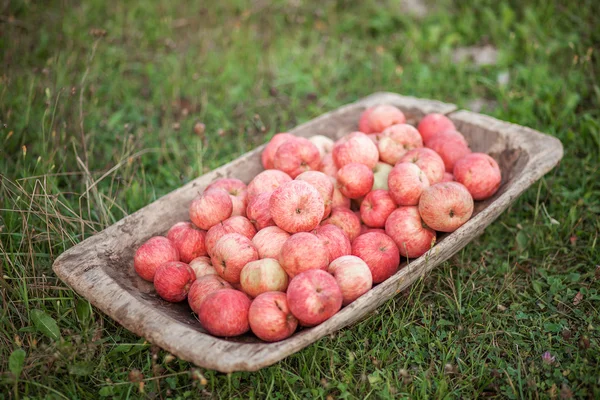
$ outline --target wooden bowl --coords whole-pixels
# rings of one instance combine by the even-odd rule
[[[405,265],[394,275],[318,326],[296,332],[292,337],[277,343],[264,343],[251,334],[229,339],[213,337],[205,332],[186,303],[172,304],[159,298],[150,283],[139,278],[132,267],[135,249],[151,236],[163,234],[176,222],[188,220],[188,207],[193,198],[214,180],[224,177],[235,177],[248,182],[263,169],[260,162],[261,146],[179,188],[70,249],[57,258],[52,268],[60,278],[99,309],[131,331],[177,356],[203,367],[224,372],[257,370],[270,365],[298,351],[323,337],[364,318],[384,302],[399,293],[417,279],[453,255],[478,235],[529,187],[557,164],[564,154],[560,140],[531,129],[464,110],[456,111],[456,106],[441,102],[397,95],[392,93],[376,93],[365,98],[318,117],[292,130],[295,135],[307,137],[319,134],[336,139],[356,129],[359,117],[364,108],[379,104],[393,104],[404,112],[409,123],[415,124],[426,114],[435,112],[447,114],[475,151],[488,153],[497,160],[503,173],[503,182],[497,193],[491,198],[476,204],[474,215],[467,223],[453,233],[440,236],[438,242],[429,252]]]

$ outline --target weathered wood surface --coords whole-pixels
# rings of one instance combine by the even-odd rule
[[[260,157],[262,146],[170,193],[65,252],[55,262],[53,268],[59,277],[98,308],[130,330],[179,357],[203,367],[226,372],[245,370],[256,370],[274,363],[323,337],[360,320],[436,266],[450,257],[477,236],[509,206],[525,190],[557,164],[562,156],[562,144],[556,139],[530,129],[467,111],[456,111],[455,105],[403,96],[391,93],[377,93],[305,123],[292,130],[294,134],[307,137],[318,134],[336,138],[356,129],[360,113],[367,107],[377,104],[394,104],[405,112],[409,123],[416,123],[425,113],[438,112],[449,115],[475,151],[488,152],[498,161],[503,172],[503,184],[493,198],[477,203],[475,214],[470,221],[453,233],[441,236],[441,240],[428,253],[404,266],[394,275],[317,327],[301,330],[290,338],[277,343],[263,343],[251,335],[230,339],[215,338],[205,333],[186,304],[170,304],[157,297],[151,284],[140,279],[133,270],[133,250],[151,236],[162,234],[177,221],[188,220],[187,209],[191,200],[211,182],[221,177],[236,177],[248,182],[261,170]]]

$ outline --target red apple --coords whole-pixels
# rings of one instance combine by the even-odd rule
[[[258,259],[258,252],[250,239],[238,233],[230,233],[221,237],[216,243],[211,260],[214,267],[222,278],[231,283],[239,283],[241,270],[247,263]]]
[[[233,211],[233,203],[228,193],[222,189],[211,189],[204,192],[199,196],[194,199],[190,205],[189,212],[190,219],[195,225],[204,230],[207,230],[218,223],[230,217]]]
[[[290,181],[293,179],[284,172],[279,170],[271,169],[262,172],[255,176],[249,184],[247,188],[248,204],[261,193],[268,193],[272,192],[282,184]]]
[[[215,246],[219,239],[226,234],[231,233],[237,233],[241,234],[249,239],[252,239],[256,233],[256,229],[250,220],[242,216],[234,216],[214,226],[207,232],[205,242],[208,255],[212,257]]]
[[[177,235],[178,236],[181,233],[187,231],[191,225],[193,228],[193,224],[189,222],[179,222],[175,224],[168,230],[166,237],[170,240],[173,241]]]
[[[318,170],[320,165],[321,159],[318,148],[311,142],[307,139],[302,137],[296,137],[283,143],[276,151],[273,160],[273,164],[275,168],[286,173],[291,177],[294,178],[303,172],[310,170]]]
[[[419,257],[425,253],[435,244],[436,236],[436,232],[424,225],[417,207],[413,206],[400,207],[390,215],[386,224],[386,233],[393,239],[397,246],[400,253],[403,257],[414,258]]]
[[[348,208],[342,207],[336,207],[332,209],[330,217],[323,221],[321,225],[332,224],[337,226],[342,229],[351,242],[360,234],[360,227],[361,223],[360,219],[353,211]]]
[[[397,107],[390,105],[379,105],[372,108],[368,119],[371,132],[369,133],[378,133],[390,126],[398,124],[403,124],[407,121],[404,115]]]
[[[325,174],[321,172],[317,171],[307,171],[295,177],[295,180],[301,180],[306,182],[312,185],[319,193],[324,202],[324,213],[322,218],[326,218],[330,214],[331,210],[331,206],[334,188],[334,186],[329,177]]]
[[[203,302],[198,314],[198,318],[202,326],[211,334],[215,336],[228,337],[238,336],[249,331],[249,324],[248,317],[251,301],[245,294],[240,291],[232,289],[223,289],[214,292],[207,296]]]
[[[269,342],[276,342],[290,337],[296,330],[298,322],[291,312],[288,303],[286,293],[280,292],[266,292],[256,297],[252,303],[249,310],[249,323],[252,331],[259,339]]]
[[[424,172],[428,179],[430,185],[440,182],[443,177],[445,170],[444,160],[433,150],[426,148],[418,148],[412,150],[407,153],[400,159],[400,163],[406,162],[413,163],[419,167]]]
[[[474,209],[474,204],[473,199],[466,187],[457,182],[444,182],[432,186],[424,191],[419,203],[418,210],[424,222],[431,228],[437,231],[444,232],[453,232],[470,219]]]
[[[413,149],[423,147],[423,141],[418,131],[413,126],[406,124],[397,124],[389,127],[382,131],[378,136],[378,147],[380,158],[383,162],[393,165],[397,163],[404,154]]]
[[[388,176],[394,166],[379,161],[373,170],[374,176],[374,182],[372,188],[373,191],[379,189],[388,190]]]
[[[451,120],[445,116],[441,114],[435,113],[431,113],[433,114],[428,114],[422,118],[417,128],[422,137],[424,142],[426,142],[432,137],[442,132],[450,130],[456,130],[455,126]]]
[[[221,237],[229,233],[236,233],[234,232],[229,232],[225,227],[222,222],[210,228],[207,233],[206,246],[208,255],[212,258],[216,244]]]
[[[160,236],[156,236],[149,239],[138,248],[134,256],[134,268],[138,275],[145,280],[153,282],[154,278],[157,269],[163,264],[172,261],[180,261],[179,252],[174,244],[168,238]]]
[[[271,217],[277,226],[290,233],[305,232],[313,230],[319,223],[322,219],[324,211],[324,202],[320,194],[311,184],[303,181],[292,181],[282,185],[273,192],[271,196],[270,203]]]
[[[288,283],[288,275],[276,259],[267,258],[250,262],[245,265],[241,272],[240,279],[241,286],[244,292],[254,298],[263,293],[271,291],[279,291],[283,292],[287,289]]]
[[[328,153],[330,154],[327,154],[322,158],[319,170],[320,171],[329,176],[334,178],[338,175],[337,174],[338,169],[333,159],[332,153]]]
[[[330,154],[332,150],[334,145],[334,141],[330,138],[326,136],[322,135],[316,135],[309,138],[309,142],[310,141],[316,146],[319,151],[321,159],[322,160],[325,155]]]
[[[269,226],[274,226],[275,224],[271,216],[270,205],[270,200],[273,192],[266,192],[258,195],[249,202],[246,212],[247,217],[256,228],[259,231]]]
[[[275,134],[266,146],[261,155],[262,164],[265,170],[274,169],[273,160],[275,153],[281,144],[282,144],[288,140],[296,138],[295,136],[288,133],[279,133]]]
[[[455,164],[460,159],[471,153],[471,151],[467,144],[465,144],[461,138],[447,134],[441,134],[431,139],[428,143],[428,147],[438,153],[444,162],[446,172],[452,172]]]
[[[446,131],[442,131],[439,133],[430,137],[427,141],[423,141],[426,147],[430,147],[429,144],[430,143],[442,136],[449,138],[449,140],[462,143],[466,146],[468,146],[468,142],[467,141],[461,133],[455,130],[450,130]]]
[[[499,166],[495,160],[487,154],[481,153],[472,153],[457,161],[454,167],[454,173],[455,179],[466,187],[471,194],[474,200],[483,200],[488,198],[495,194],[500,186],[502,178]]]
[[[217,275],[206,275],[196,279],[192,284],[188,293],[188,302],[192,310],[198,315],[202,304],[208,295],[218,290],[232,288],[231,284],[226,281]]]
[[[334,186],[334,191],[332,197],[332,201],[331,205],[332,209],[337,207],[350,208],[351,206],[351,200],[342,194],[338,187],[337,186],[337,181],[335,178],[331,178],[330,180]]]
[[[453,174],[448,172],[444,172],[444,175],[441,182],[450,182],[455,181],[454,176]]]
[[[359,120],[358,127],[359,131],[368,134],[372,133],[369,120],[371,111],[372,111],[372,108],[368,108],[362,112]]]
[[[370,168],[363,164],[357,163],[350,163],[345,165],[338,170],[337,181],[339,189],[343,195],[351,199],[356,199],[366,195],[371,189],[373,185],[374,179],[373,171]]]
[[[203,276],[212,274],[216,275],[217,273],[211,262],[210,257],[205,256],[201,256],[196,258],[189,263],[190,268],[192,268],[196,274],[196,278],[199,278]]]
[[[373,169],[379,160],[379,155],[377,147],[367,135],[361,132],[353,132],[338,140],[335,144],[332,153],[334,161],[337,167],[340,168],[347,164],[354,163],[364,164],[371,169]]]
[[[233,216],[228,219],[222,222],[223,226],[228,230],[228,233],[239,233],[245,236],[251,240],[257,232],[257,230],[249,219],[243,216]]]
[[[352,244],[352,255],[356,256],[363,260],[368,266],[372,275],[373,283],[380,283],[392,276],[399,268],[400,257],[398,249],[395,243],[387,234],[379,232],[368,232],[357,237]]]
[[[317,236],[307,232],[301,232],[293,235],[283,244],[279,258],[279,262],[291,279],[292,278],[304,271],[311,269],[326,269],[329,263],[329,259],[328,250],[323,242]]]
[[[342,256],[351,254],[351,245],[350,241],[344,232],[338,227],[332,224],[319,226],[314,232],[316,235],[323,243],[327,249],[329,262],[330,262]]]
[[[323,322],[331,317],[341,309],[343,298],[342,293],[334,277],[325,271],[321,270],[309,270],[300,274],[291,280],[288,288],[287,295],[288,304],[292,313],[303,326],[314,326]]]
[[[207,190],[214,188],[219,188],[224,190],[229,193],[233,207],[232,216],[239,216],[237,215],[245,216],[248,199],[247,198],[247,185],[239,179],[233,178],[220,178],[210,184],[206,189]]]
[[[351,255],[347,255],[338,258],[329,264],[328,272],[333,275],[342,293],[343,299],[343,305],[348,305],[371,289],[373,284],[372,275],[368,266],[361,258]]]
[[[180,260],[187,263],[198,257],[207,255],[205,241],[206,231],[197,229],[192,223],[186,222],[179,222],[170,229],[167,234],[167,238],[171,240],[179,252]]]
[[[397,164],[390,173],[388,179],[389,193],[394,202],[400,206],[417,205],[422,192],[429,186],[429,180],[423,171],[417,165],[410,163],[402,162]]]
[[[386,190],[379,189],[368,193],[362,202],[360,208],[360,217],[363,222],[370,227],[379,228],[384,227],[387,218],[391,212],[395,210],[397,206],[390,195]]]
[[[192,284],[196,279],[195,271],[185,263],[176,261],[172,261],[161,265],[156,271],[154,279],[154,284],[157,294],[166,301],[173,302],[179,302],[185,299]]]
[[[284,243],[285,243],[290,236],[290,234],[277,226],[269,226],[259,231],[252,240],[256,248],[261,259],[268,258],[278,258]]]

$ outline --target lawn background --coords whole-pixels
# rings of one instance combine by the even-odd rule
[[[600,398],[600,60],[600,7],[597,1],[445,1],[429,3],[426,15],[416,17],[397,1],[200,1],[134,0],[125,2],[4,0],[0,2],[0,290],[0,398],[195,398],[199,396],[251,398],[362,398],[369,397],[462,398],[497,396],[512,398]],[[178,360],[140,339],[97,311],[58,280],[51,270],[52,261],[63,251],[181,185],[268,140],[270,136],[378,90],[450,102],[465,108],[483,105],[482,112],[556,136],[564,143],[565,156],[561,164],[524,194],[505,214],[467,247],[365,321],[323,339],[274,366],[255,373],[219,374]],[[497,62],[484,66],[469,58],[454,63],[458,48],[488,45],[498,49]],[[193,129],[198,121],[207,127],[201,135]]]

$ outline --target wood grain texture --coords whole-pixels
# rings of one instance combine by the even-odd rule
[[[503,171],[503,184],[494,198],[478,203],[473,218],[452,234],[443,235],[437,245],[425,255],[404,265],[399,272],[317,327],[301,330],[290,338],[278,343],[263,343],[251,335],[230,339],[215,338],[205,333],[186,304],[172,304],[159,299],[151,284],[140,279],[133,270],[133,255],[136,248],[151,236],[163,234],[176,222],[188,219],[187,209],[191,200],[211,182],[222,177],[236,177],[248,183],[261,170],[260,157],[262,146],[170,193],[65,252],[55,261],[53,269],[60,278],[102,311],[128,329],[181,358],[203,367],[226,372],[245,370],[252,371],[272,364],[325,336],[362,319],[379,306],[458,251],[478,235],[510,205],[521,193],[558,163],[562,155],[562,145],[558,140],[530,129],[466,111],[453,112],[457,108],[451,104],[402,96],[391,93],[377,93],[321,116],[297,127],[290,133],[307,137],[318,134],[336,138],[357,129],[359,114],[367,107],[379,104],[394,104],[405,112],[409,123],[416,123],[423,115],[433,112],[448,114],[468,140],[474,150],[488,152],[498,161]]]

